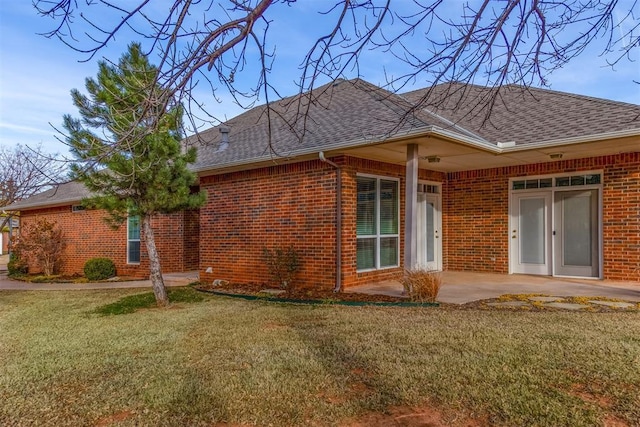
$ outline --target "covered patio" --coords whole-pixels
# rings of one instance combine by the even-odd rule
[[[444,271],[442,273],[443,282],[437,301],[445,303],[463,304],[468,302],[485,299],[496,298],[505,294],[540,294],[556,296],[579,296],[602,297],[632,301],[640,301],[640,283],[636,282],[563,278],[533,275],[481,273],[474,272]],[[399,281],[391,280],[346,288],[344,292],[350,292],[370,294],[380,294],[394,296],[402,296],[403,288]]]

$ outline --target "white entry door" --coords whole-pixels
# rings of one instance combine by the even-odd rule
[[[551,205],[551,192],[531,192],[524,194],[513,194],[510,239],[512,266],[512,273],[547,275],[552,275],[551,258],[551,222],[552,218]]]
[[[442,252],[440,195],[428,193],[419,192],[417,210],[418,217],[417,226],[417,261],[419,266],[431,270],[442,270]]]

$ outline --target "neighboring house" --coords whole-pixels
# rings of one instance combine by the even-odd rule
[[[58,224],[62,229],[66,245],[62,259],[61,272],[67,274],[82,274],[84,265],[88,259],[96,257],[107,257],[114,261],[118,275],[137,277],[149,277],[149,269],[148,258],[140,237],[141,224],[137,217],[131,217],[117,229],[113,229],[105,222],[106,212],[101,210],[85,209],[81,203],[90,193],[81,183],[71,181],[11,205],[4,209],[20,211],[21,229],[26,229],[38,219],[45,218]],[[197,210],[157,216],[153,222],[157,226],[156,241],[164,272],[179,272],[198,269],[198,224],[199,218]]]
[[[433,269],[533,274],[640,281],[640,106],[551,91],[507,86],[501,89],[488,115],[487,102],[491,89],[450,83],[398,96],[361,80],[342,80],[273,104],[270,111],[261,105],[184,142],[199,145],[198,162],[193,166],[209,199],[199,212],[199,267],[201,280],[227,279],[237,282],[264,282],[268,276],[262,257],[263,248],[294,246],[303,264],[296,280],[300,285],[338,288],[395,278],[406,268],[421,266]],[[12,207],[28,218],[30,212],[47,213],[39,201],[32,198]],[[75,218],[67,202],[68,226],[78,228],[89,222]],[[85,251],[101,252],[95,239],[87,242]],[[110,247],[123,247],[125,232]],[[413,109],[416,100],[425,100],[425,109]],[[184,244],[176,257],[188,252]]]

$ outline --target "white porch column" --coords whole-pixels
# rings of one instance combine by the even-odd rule
[[[417,198],[418,176],[418,170],[419,166],[418,161],[418,144],[409,144],[407,147],[406,172],[406,177],[405,181],[406,185],[405,202],[405,228],[404,269],[413,269],[417,264]]]

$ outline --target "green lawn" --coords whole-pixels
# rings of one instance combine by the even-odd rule
[[[591,426],[611,422],[640,426],[640,313],[576,313],[480,311],[453,311],[440,308],[386,308],[289,305],[206,296],[203,301],[179,303],[168,309],[145,309],[129,314],[104,316],[96,313],[96,308],[141,291],[129,290],[54,292],[0,292],[0,424],[61,426],[96,425],[210,426],[225,422],[234,425],[345,425],[372,412],[384,412],[394,407],[436,408],[448,422],[462,422],[466,416],[482,425]]]

